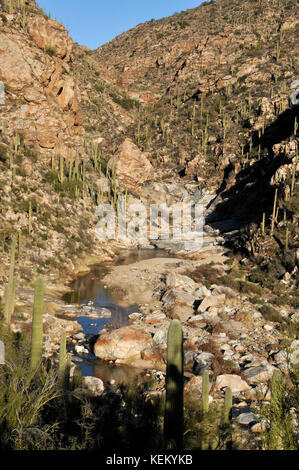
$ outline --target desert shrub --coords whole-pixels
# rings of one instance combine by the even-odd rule
[[[201,351],[208,352],[214,355],[212,359],[212,368],[214,372],[215,376],[223,374],[234,374],[241,375],[241,371],[239,367],[235,368],[229,364],[224,361],[223,355],[219,349],[217,345],[213,340],[209,340],[209,341],[201,345],[200,348]]]
[[[5,145],[1,144],[0,145],[0,161],[4,163],[6,162],[8,157],[7,156],[7,147]]]
[[[216,282],[220,274],[220,271],[216,268],[215,268],[213,264],[204,264],[199,266],[193,271],[191,272],[187,271],[189,272],[184,273],[195,281],[195,282],[203,284],[209,287]]]
[[[260,311],[262,314],[265,320],[275,322],[281,322],[282,320],[282,318],[280,314],[273,306],[266,304],[264,304],[260,309]]]
[[[46,52],[49,56],[53,57],[54,56],[56,52],[56,48],[51,46],[52,45],[47,45],[49,46],[46,46],[44,50],[45,50],[45,54]]]
[[[38,158],[37,153],[33,150],[25,146],[24,147],[22,150],[23,155],[28,158],[32,160],[35,164],[37,162]]]

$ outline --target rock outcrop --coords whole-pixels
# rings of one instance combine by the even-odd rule
[[[27,35],[17,29],[13,21],[4,26],[0,34],[0,79],[5,83],[5,101],[2,107],[2,118],[5,125],[6,133],[11,135],[18,133],[22,138],[25,144],[41,152],[47,152],[51,150],[58,153],[63,148],[73,151],[76,146],[82,147],[82,141],[75,137],[82,132],[81,123],[80,92],[76,80],[72,74],[72,58],[73,42],[64,27],[54,20],[31,14],[27,19]]]
[[[152,174],[153,170],[152,166],[147,157],[129,138],[126,138],[124,142],[120,146],[115,154],[109,161],[109,169],[114,172],[116,177],[116,181],[121,187],[136,191],[140,185],[149,179]]]

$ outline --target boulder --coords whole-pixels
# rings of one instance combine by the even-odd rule
[[[201,286],[195,290],[195,293],[196,297],[201,298],[210,296],[211,294],[210,290],[208,289],[203,285]]]
[[[131,326],[127,326],[104,333],[98,338],[94,346],[94,353],[98,358],[106,360],[124,360],[140,358],[141,352],[145,349],[152,347],[152,339],[151,335],[138,326],[132,325]]]
[[[127,137],[120,146],[117,151],[109,161],[108,165],[109,169],[114,171],[115,173],[117,183],[124,188],[136,190],[136,186],[141,184],[148,180],[153,170],[153,168],[146,155]]]
[[[193,292],[196,287],[196,284],[190,277],[183,275],[178,274],[174,272],[173,272],[169,274],[168,273],[166,280],[166,286],[171,289],[175,289],[180,288],[189,292]]]
[[[102,380],[98,378],[91,376],[85,376],[87,377],[83,377],[83,382],[93,396],[101,396],[104,391],[104,384]]]
[[[163,305],[166,307],[170,307],[176,304],[185,305],[189,305],[187,306],[193,307],[193,306],[195,299],[193,296],[188,294],[181,290],[175,289],[173,290],[168,290],[164,295],[162,299]]]
[[[167,339],[168,331],[166,330],[160,329],[154,334],[153,339],[154,343],[155,343],[159,345],[167,344]]]
[[[162,321],[166,319],[166,315],[162,312],[157,312],[159,311],[146,315],[146,316],[144,320],[145,323],[150,324],[160,323]]]
[[[222,375],[219,375],[216,380],[216,388],[219,389],[225,388],[227,387],[231,388],[232,392],[235,393],[241,392],[245,391],[250,390],[250,386],[239,376],[234,374],[226,374]]]
[[[24,57],[21,44],[9,38],[5,35],[0,33],[0,80],[9,85],[9,87],[15,91],[18,91],[23,89],[30,85],[33,77],[31,67],[34,63],[34,61],[28,63]],[[21,69],[23,73],[19,73]]]
[[[261,383],[265,383],[271,380],[273,374],[275,370],[278,370],[273,366],[269,364],[264,364],[266,365],[262,365],[245,369],[243,373],[247,381],[251,384]]]
[[[291,343],[290,348],[290,362],[294,365],[295,365],[299,364],[299,340],[295,340]]]
[[[256,418],[252,412],[244,412],[246,413],[242,413],[237,417],[237,421],[240,425],[245,426],[249,426],[250,424],[254,424],[257,422]]]
[[[224,304],[225,300],[225,294],[222,294],[218,295],[212,295],[204,298],[199,307],[198,306],[198,311],[203,313],[204,312],[210,307],[214,307],[219,306]]]
[[[184,392],[188,394],[190,393],[196,396],[197,394],[198,398],[201,396],[202,388],[202,376],[194,376],[187,382],[184,388]]]

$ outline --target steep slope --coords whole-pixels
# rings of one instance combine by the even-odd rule
[[[298,21],[296,17],[297,1],[263,0],[244,1],[236,0],[218,0],[204,3],[198,7],[158,21],[152,20],[122,34],[107,44],[99,48],[95,53],[101,64],[102,73],[124,88],[135,93],[156,93],[163,95],[166,90],[177,83],[188,85],[188,82],[197,82],[199,92],[206,92],[221,89],[229,84],[234,85],[242,76],[250,81],[249,75],[254,68],[255,75],[251,80],[271,78],[270,73],[274,71],[276,62],[283,62],[290,60],[291,65],[296,66],[296,57],[285,57],[290,50],[288,46],[296,36],[298,29]],[[223,78],[231,73],[232,77]]]
[[[248,2],[219,0],[215,2],[206,2],[197,8],[157,21],[151,21],[121,35],[106,45],[99,48],[94,54],[99,61],[101,73],[126,90],[131,97],[147,103],[154,103],[152,107],[141,108],[140,116],[131,132],[140,147],[150,152],[152,159],[174,161],[183,167],[197,155],[200,165],[200,182],[204,182],[206,173],[208,177],[216,173],[211,171],[216,165],[218,183],[224,168],[233,160],[240,161],[253,130],[263,129],[279,112],[287,107],[291,82],[297,78],[298,66],[298,56],[292,53],[295,47],[299,24],[296,18],[297,1],[281,2],[266,0]],[[187,174],[196,174],[195,161],[187,169]]]
[[[234,217],[243,220],[245,234],[236,243],[248,254],[266,251],[269,257],[279,252],[284,259],[283,246],[292,247],[293,269],[298,261],[298,184],[295,179],[299,169],[298,158],[298,105],[290,104],[291,84],[298,79],[299,69],[297,49],[298,27],[298,2],[273,0],[239,1],[217,0],[158,21],[150,21],[124,33],[92,53],[98,61],[101,74],[126,90],[130,97],[140,101],[139,115],[128,133],[141,150],[148,152],[152,164],[158,169],[164,168],[164,177],[172,180],[178,174],[186,180],[195,180],[202,187],[219,193],[209,217],[210,222]],[[259,238],[263,216],[266,229],[276,236],[264,240]],[[274,227],[270,231],[276,188],[278,193]],[[286,243],[286,232],[290,237]],[[265,250],[259,244],[268,246]]]
[[[95,208],[103,189],[109,189],[110,183],[97,167],[98,145],[89,138],[83,126],[89,126],[84,120],[86,88],[76,77],[76,56],[79,46],[75,45],[62,25],[46,16],[34,1],[4,1],[0,1],[0,76],[1,84],[0,121],[0,237],[1,250],[0,283],[7,281],[9,253],[12,236],[19,235],[19,250],[17,267],[18,283],[20,278],[31,283],[38,274],[49,275],[48,283],[74,271],[74,263],[80,255],[103,254],[102,249],[95,236]],[[114,122],[112,108],[109,125]],[[103,120],[107,117],[103,112]]]

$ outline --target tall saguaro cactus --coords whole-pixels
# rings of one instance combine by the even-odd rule
[[[5,289],[4,304],[4,319],[7,324],[10,324],[10,319],[13,314],[14,310],[15,299],[16,281],[14,277],[15,260],[16,248],[16,243],[17,241],[15,236],[12,241],[11,251],[10,264],[8,284]]]
[[[64,375],[66,368],[67,361],[66,346],[66,334],[64,330],[61,335],[60,347],[59,354],[59,373],[60,375]]]
[[[223,414],[223,419],[225,424],[229,424],[230,422],[230,417],[232,406],[232,391],[230,387],[227,387],[225,391],[224,407]]]
[[[168,333],[167,363],[166,378],[166,397],[164,415],[164,435],[166,447],[168,450],[181,449],[183,442],[183,428],[184,424],[183,403],[183,336],[181,323],[176,319],[171,322]]]
[[[209,408],[209,374],[207,370],[205,370],[203,374],[202,387],[202,409],[204,414],[208,412]]]
[[[283,412],[283,395],[284,393],[282,381],[282,375],[280,371],[276,370],[273,374],[271,384],[271,393],[270,416],[270,429],[268,435],[268,450],[283,450],[282,434],[283,420],[284,419]]]
[[[31,369],[34,370],[37,368],[41,361],[42,357],[43,333],[43,300],[44,290],[43,279],[39,278],[36,282],[35,288],[34,301],[33,313],[32,324],[32,332],[31,355]]]
[[[205,370],[203,374],[202,381],[202,419],[201,426],[202,432],[201,445],[201,449],[204,450],[208,450],[209,448],[210,442],[208,430],[208,416],[207,416],[209,409],[209,374],[208,370]]]
[[[225,447],[227,451],[232,449],[232,430],[231,421],[232,399],[232,391],[230,387],[227,387],[225,391],[224,405],[223,412],[223,425]]]

